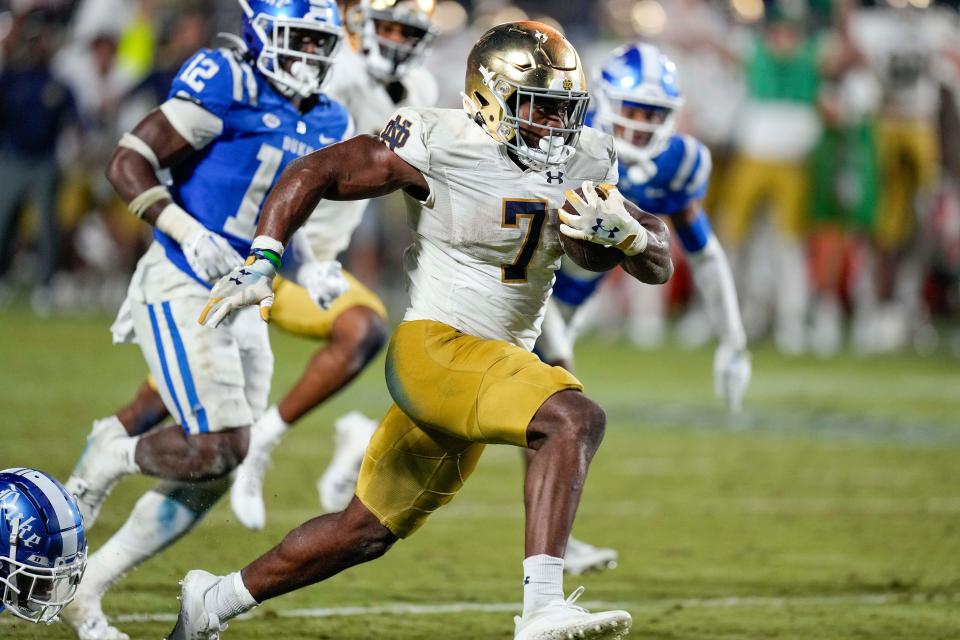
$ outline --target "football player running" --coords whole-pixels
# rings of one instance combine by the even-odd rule
[[[620,161],[618,187],[625,197],[646,211],[668,218],[690,263],[696,285],[702,295],[719,342],[714,356],[714,384],[716,396],[724,400],[731,411],[739,411],[751,376],[751,364],[730,265],[701,205],[710,180],[711,160],[709,149],[691,136],[675,134],[676,115],[683,102],[672,61],[656,47],[648,44],[634,44],[615,49],[604,62],[599,78],[592,124],[613,136]],[[587,272],[564,257],[536,348],[547,363],[571,367],[576,324],[573,316],[598,288],[604,274]]]
[[[402,108],[390,119],[379,137],[362,135],[293,162],[267,200],[258,228],[250,265],[218,281],[200,321],[216,326],[269,296],[276,266],[257,251],[279,253],[322,198],[340,200],[372,197],[402,189],[425,205],[410,223],[415,239],[405,258],[412,301],[389,346],[385,377],[394,402],[367,448],[355,496],[345,511],[312,519],[287,535],[281,543],[239,572],[220,577],[200,570],[189,572],[183,582],[179,617],[169,639],[218,639],[223,623],[265,601],[330,577],[347,568],[382,556],[396,541],[414,533],[436,509],[450,501],[474,469],[486,443],[509,444],[536,450],[525,479],[526,547],[523,614],[517,618],[515,637],[522,640],[568,637],[619,638],[628,631],[632,618],[624,611],[590,613],[574,604],[582,589],[563,599],[563,557],[590,461],[602,440],[606,422],[602,409],[583,394],[580,382],[568,371],[545,364],[532,352],[561,253],[557,212],[567,189],[617,180],[616,156],[612,138],[583,125],[589,96],[578,54],[559,32],[539,22],[518,22],[495,26],[477,41],[468,57],[463,110]],[[651,282],[665,282],[672,271],[667,227],[652,214],[635,221],[626,211],[611,211],[618,221],[617,233],[592,234],[569,228],[599,244],[625,246]],[[562,170],[564,183],[546,174]]]
[[[349,45],[339,52],[323,92],[347,106],[359,133],[376,133],[398,106],[431,107],[437,102],[437,87],[433,76],[419,64],[435,33],[430,20],[434,3],[422,0],[365,0],[343,8]],[[317,337],[331,339],[330,345],[316,356],[300,384],[278,405],[276,415],[271,411],[252,428],[249,453],[237,471],[231,491],[231,505],[239,521],[250,528],[262,528],[266,520],[262,489],[272,450],[298,417],[341,387],[350,378],[366,365],[385,340],[386,329],[379,328],[383,306],[367,288],[362,300],[376,300],[376,306],[351,303],[354,291],[363,286],[352,282],[351,288],[328,313],[336,318],[320,326],[333,326],[332,335],[320,333]],[[353,495],[364,451],[378,423],[355,410],[335,422],[334,456],[317,484],[321,505],[328,513],[345,509]],[[313,213],[303,229],[318,259],[332,260],[346,248],[367,207],[367,200],[333,203],[327,202]],[[302,296],[291,298],[287,291],[297,286],[283,280],[275,283],[274,323],[293,329],[323,312],[308,312],[309,302]],[[302,396],[312,402],[293,407],[290,399]],[[299,303],[295,308],[287,304],[291,299]],[[377,324],[377,331],[364,330]]]
[[[73,498],[61,484],[46,473],[28,468],[0,469],[0,612],[6,610],[18,617],[34,623],[50,623],[74,599],[86,566],[86,540],[82,518]]]
[[[242,1],[244,49],[201,50],[187,62],[171,87],[170,98],[122,138],[107,170],[108,178],[136,216],[155,226],[155,241],[139,262],[127,295],[134,333],[164,404],[162,412],[143,394],[121,414],[129,419],[126,427],[116,416],[96,423],[67,487],[76,497],[87,528],[92,528],[106,495],[121,477],[138,472],[163,479],[140,499],[121,529],[93,556],[75,602],[62,616],[82,640],[122,640],[128,636],[110,625],[101,610],[102,594],[127,572],[173,543],[197,524],[230,485],[228,476],[246,455],[250,428],[266,410],[273,362],[265,323],[274,297],[261,300],[260,309],[245,309],[217,332],[195,322],[208,297],[212,281],[241,263],[250,246],[264,198],[288,162],[348,135],[352,126],[346,108],[319,93],[343,34],[334,3],[323,0],[293,0],[283,3]],[[285,259],[263,247],[254,252],[306,287],[299,295],[325,307],[346,288],[337,262],[316,263],[302,243]],[[135,435],[165,411],[173,415],[177,424]],[[159,169],[169,170],[173,184],[168,188],[156,177]],[[140,408],[146,413],[133,420],[128,410]]]

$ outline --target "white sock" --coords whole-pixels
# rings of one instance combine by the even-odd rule
[[[563,590],[563,571],[564,563],[563,559],[541,554],[526,558],[523,562],[524,574],[524,602],[523,613],[524,617],[540,609],[552,601],[564,599]]]
[[[129,437],[125,440],[119,441],[115,444],[119,457],[123,464],[123,470],[125,474],[136,474],[140,473],[140,468],[135,459],[136,450],[140,437]]]
[[[254,425],[251,430],[250,450],[255,450],[268,452],[277,444],[290,427],[282,418],[279,413],[277,406],[273,405],[267,410]]]
[[[202,516],[171,497],[155,491],[149,491],[139,499],[127,521],[99,550],[90,557],[81,585],[82,590],[100,597],[106,590],[130,571],[171,544],[192,528]]]
[[[108,428],[116,437],[111,436],[109,447],[116,456],[118,467],[117,471],[121,475],[135,474],[141,471],[135,460],[135,450],[140,438],[139,436],[133,437],[128,435],[123,425],[117,416],[113,415],[96,421],[95,428]],[[109,427],[100,426],[107,423]]]
[[[215,613],[221,623],[225,622],[255,607],[259,604],[250,594],[243,582],[240,572],[236,572],[223,577],[210,589],[206,593],[204,597],[204,604],[207,611]]]

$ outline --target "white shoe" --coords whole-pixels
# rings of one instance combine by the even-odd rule
[[[76,597],[72,603],[60,613],[60,619],[73,630],[79,640],[130,640],[128,635],[111,625],[102,610],[100,597],[95,594],[85,594],[82,584]]]
[[[113,417],[95,421],[84,450],[65,486],[75,498],[84,523],[85,530],[89,532],[97,518],[103,503],[119,479],[128,474],[131,467],[135,468],[133,461],[127,459],[129,448],[125,447],[121,449],[117,444],[128,444],[130,436],[116,418]]]
[[[221,625],[217,615],[208,611],[205,605],[205,594],[220,580],[219,576],[200,570],[189,571],[181,583],[182,587],[180,598],[181,607],[175,626],[165,640],[219,640],[220,633],[226,629],[226,625]]]
[[[600,548],[578,540],[571,536],[568,541],[567,547],[564,556],[564,572],[573,575],[579,575],[591,571],[601,571],[616,568],[618,559],[618,552],[610,548]]]
[[[557,600],[525,617],[516,616],[515,640],[619,640],[629,633],[632,623],[632,616],[626,611],[612,611],[592,613],[574,604],[583,592],[583,587],[579,587],[565,601]]]
[[[334,451],[331,462],[317,484],[321,506],[328,512],[333,513],[343,511],[353,498],[359,473],[366,447],[377,428],[378,423],[355,410],[338,419],[335,424]]]

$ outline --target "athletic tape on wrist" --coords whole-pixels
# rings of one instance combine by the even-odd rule
[[[134,134],[128,132],[123,135],[118,143],[118,147],[126,148],[142,156],[152,167],[156,172],[160,169],[159,160],[153,149],[145,142]]]
[[[255,237],[251,245],[251,250],[262,249],[270,250],[271,251],[279,256],[282,256],[284,252],[284,245],[279,241],[267,235],[260,235]]]
[[[649,232],[641,224],[639,231],[628,244],[629,237],[616,246],[628,256],[634,256],[643,253],[647,247],[649,240]]]
[[[155,227],[162,232],[177,241],[178,243],[183,244],[190,235],[197,231],[205,230],[204,226],[181,207],[175,203],[171,202],[163,210],[159,215],[155,223]]]
[[[146,190],[134,198],[128,205],[129,210],[138,218],[143,218],[147,210],[156,203],[166,199],[172,199],[168,189],[162,185],[157,185]]]

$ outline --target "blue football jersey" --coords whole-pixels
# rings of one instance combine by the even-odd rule
[[[702,199],[707,192],[712,166],[710,152],[702,143],[689,135],[673,135],[664,149],[658,154],[647,161],[631,164],[620,161],[618,188],[625,197],[643,210],[657,215],[670,216],[680,213],[692,202]],[[582,305],[598,288],[604,274],[592,274],[575,267],[564,267],[566,259],[557,273],[553,296],[560,301],[572,306]]]
[[[286,166],[295,159],[343,139],[351,126],[349,114],[340,103],[322,96],[311,110],[303,114],[237,53],[228,49],[202,49],[186,62],[171,86],[169,98],[193,101],[223,121],[223,133],[190,159],[171,169],[173,199],[207,228],[225,237],[241,255],[247,255],[266,196]],[[156,229],[155,238],[165,248],[167,257],[188,275],[202,282],[190,268],[178,243]]]
[[[704,197],[708,187],[712,164],[709,150],[695,138],[687,135],[673,135],[664,149],[649,161],[632,164],[620,163],[618,188],[624,196],[645,211],[659,215],[670,216],[684,211],[689,204]]]

